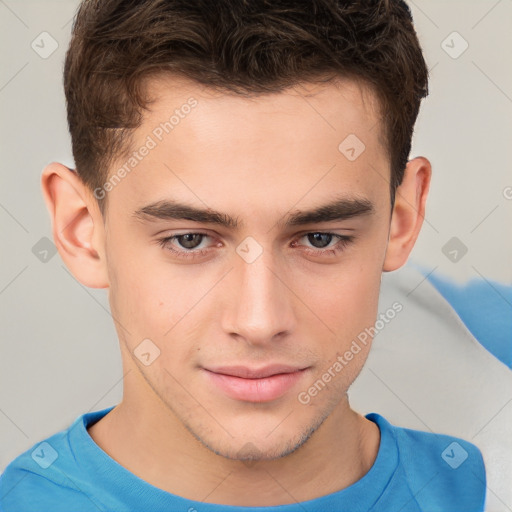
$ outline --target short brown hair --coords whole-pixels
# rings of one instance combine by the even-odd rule
[[[84,0],[79,7],[73,24],[72,37],[65,61],[64,78],[68,122],[77,174],[91,190],[102,186],[114,161],[129,152],[131,134],[141,123],[148,101],[142,88],[148,78],[167,73],[186,77],[214,89],[240,94],[255,95],[281,91],[298,83],[324,81],[326,76],[353,78],[371,87],[379,101],[383,136],[389,159],[391,201],[393,205],[396,187],[401,183],[411,147],[411,139],[421,100],[428,94],[428,71],[414,27],[410,8],[401,0]],[[105,212],[102,199],[99,207]]]

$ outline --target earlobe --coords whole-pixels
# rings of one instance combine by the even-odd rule
[[[403,266],[406,262],[419,234],[425,214],[425,209],[431,175],[431,164],[425,157],[416,157],[408,162],[405,171],[403,181],[396,191],[394,208],[392,214],[388,244],[383,267],[383,271],[393,271]]]
[[[44,199],[51,217],[53,238],[60,255],[64,262],[76,279],[86,286],[94,288],[103,288],[108,287],[108,277],[104,252],[104,230],[102,217],[97,205],[88,193],[86,187],[74,171],[59,163],[51,163],[44,168],[41,178],[41,185]]]

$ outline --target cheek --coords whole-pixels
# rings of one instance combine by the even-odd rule
[[[344,269],[335,274],[331,273],[328,279],[318,279],[314,281],[308,281],[308,285],[303,292],[306,302],[318,319],[310,325],[318,332],[319,325],[331,338],[336,337],[338,347],[374,323],[377,315],[380,283],[380,270],[362,262],[355,265],[351,265],[350,269]]]
[[[134,346],[145,338],[159,338],[176,323],[170,315],[170,303],[176,301],[171,296],[176,294],[169,285],[167,280],[155,264],[134,248],[125,246],[118,240],[112,241],[111,250],[108,255],[108,269],[110,281],[109,298],[113,317],[124,327],[123,336],[129,345]]]
[[[317,340],[320,360],[309,385],[313,387],[304,390],[304,397],[311,400],[311,405],[321,407],[331,400],[335,401],[346,391],[362,369],[371,347],[370,329],[375,323],[377,315],[381,272],[378,263],[369,261],[372,255],[350,262],[340,273],[332,274],[330,280],[316,280],[324,283],[322,287],[310,282],[307,297],[312,303],[312,308],[322,320],[322,324],[317,321],[310,323],[308,337],[312,340]],[[323,388],[331,391],[322,393]],[[321,332],[328,333],[325,337]],[[327,289],[325,283],[329,283]]]
[[[330,282],[330,286],[334,286],[336,290],[326,294],[314,294],[310,288],[308,297],[316,303],[314,307],[329,330],[324,329],[328,336],[319,335],[318,321],[309,332],[308,338],[317,340],[320,353],[320,360],[310,380],[297,398],[300,403],[310,403],[312,407],[323,408],[329,401],[334,405],[343,393],[348,389],[363,367],[371,347],[371,338],[369,328],[375,324],[378,308],[380,273],[361,264],[360,268],[355,268]]]
[[[311,305],[311,309],[323,322],[322,330],[329,334],[331,341],[335,336],[337,348],[341,347],[367,328],[374,325],[377,316],[382,269],[386,250],[387,228],[384,219],[377,222],[356,241],[356,245],[350,248],[334,266],[317,267],[314,271],[303,271],[301,277],[294,282],[302,282],[301,296],[305,297],[306,304]],[[315,321],[318,329],[319,322]]]
[[[347,295],[345,298],[345,309],[349,318],[353,319],[353,324],[358,324],[362,328],[374,323],[377,312],[380,286],[380,271],[368,265],[361,265],[347,277]]]
[[[204,313],[204,303],[200,300],[212,287],[212,279],[207,273],[196,270],[194,275],[191,267],[171,265],[163,259],[144,257],[144,253],[138,255],[134,252],[125,254],[121,251],[112,251],[109,272],[111,283],[109,294],[111,310],[116,322],[118,332],[129,350],[134,353],[143,340],[149,339],[159,348],[160,354],[154,365],[179,366],[197,350],[195,343],[203,338],[199,331],[202,327],[197,317]]]

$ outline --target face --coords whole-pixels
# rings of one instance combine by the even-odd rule
[[[149,393],[154,393],[197,439],[216,453],[235,460],[250,443],[264,460],[279,457],[296,449],[319,427],[337,405],[346,401],[346,392],[364,364],[371,343],[362,344],[349,361],[345,355],[358,335],[376,322],[379,288],[390,227],[389,163],[380,138],[380,126],[373,94],[350,81],[320,85],[303,85],[277,94],[248,98],[216,93],[194,84],[162,78],[149,86],[155,101],[132,139],[132,153],[112,166],[110,183],[95,195],[108,194],[105,228],[105,251],[109,283],[109,297],[127,367],[143,375]]]

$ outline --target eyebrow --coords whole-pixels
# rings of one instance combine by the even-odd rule
[[[237,218],[214,210],[210,208],[204,209],[170,199],[166,199],[147,205],[134,212],[134,217],[143,221],[168,220],[184,220],[221,226],[225,228],[236,229],[242,227],[243,223]],[[284,216],[286,222],[282,219],[276,223],[281,226],[292,227],[309,224],[344,220],[365,215],[373,214],[375,210],[373,203],[366,198],[342,197],[305,211],[298,211]]]

